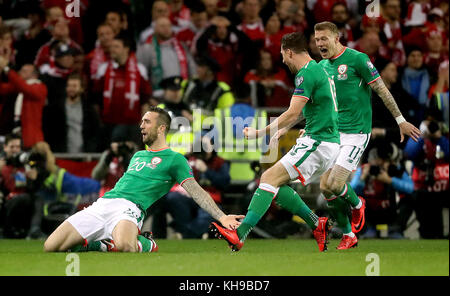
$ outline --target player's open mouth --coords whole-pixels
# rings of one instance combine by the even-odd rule
[[[326,48],[321,48],[319,49],[320,53],[324,54],[328,53],[328,49]]]

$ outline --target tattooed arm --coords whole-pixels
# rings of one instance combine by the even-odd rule
[[[371,88],[376,92],[392,115],[396,120],[399,126],[400,130],[400,135],[401,139],[400,142],[403,142],[404,138],[404,135],[411,137],[416,143],[421,135],[420,130],[410,123],[406,121],[403,117],[401,112],[394,98],[384,83],[382,79],[379,79],[374,82],[370,84]]]
[[[223,213],[210,196],[193,178],[192,178],[185,181],[182,186],[199,206],[211,215],[215,219],[219,221],[223,226],[230,229],[234,229],[240,225],[240,223],[237,219],[245,218],[241,215],[227,215]]]

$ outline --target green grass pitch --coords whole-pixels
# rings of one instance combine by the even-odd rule
[[[109,276],[113,275],[188,276],[320,276],[348,275],[357,276],[365,276],[367,266],[373,262],[367,254],[376,253],[379,259],[379,271],[381,276],[437,275],[449,276],[449,240],[361,240],[357,248],[340,252],[335,249],[340,240],[332,240],[329,245],[329,252],[318,253],[315,241],[300,239],[269,240],[259,239],[248,239],[241,252],[232,253],[223,240],[157,240],[159,247],[159,253],[141,254],[109,253],[79,253],[80,276],[99,275]],[[68,253],[46,253],[42,251],[43,241],[11,240],[0,240],[0,276],[5,275],[22,276],[47,275],[64,276],[69,262],[65,260]]]

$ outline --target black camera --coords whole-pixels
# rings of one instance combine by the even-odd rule
[[[24,167],[25,165],[28,161],[30,154],[29,152],[22,152],[12,157],[7,158],[6,161],[6,165],[11,166],[17,168]]]
[[[376,177],[377,176],[380,174],[381,170],[379,166],[371,166],[369,170],[369,174]]]

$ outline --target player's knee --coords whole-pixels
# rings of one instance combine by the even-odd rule
[[[137,248],[137,244],[133,243],[134,242],[119,241],[115,241],[115,245],[118,251],[121,252],[137,252],[138,250]]]
[[[44,242],[44,246],[43,248],[44,252],[56,252],[58,251],[58,247],[52,240],[48,239]]]

